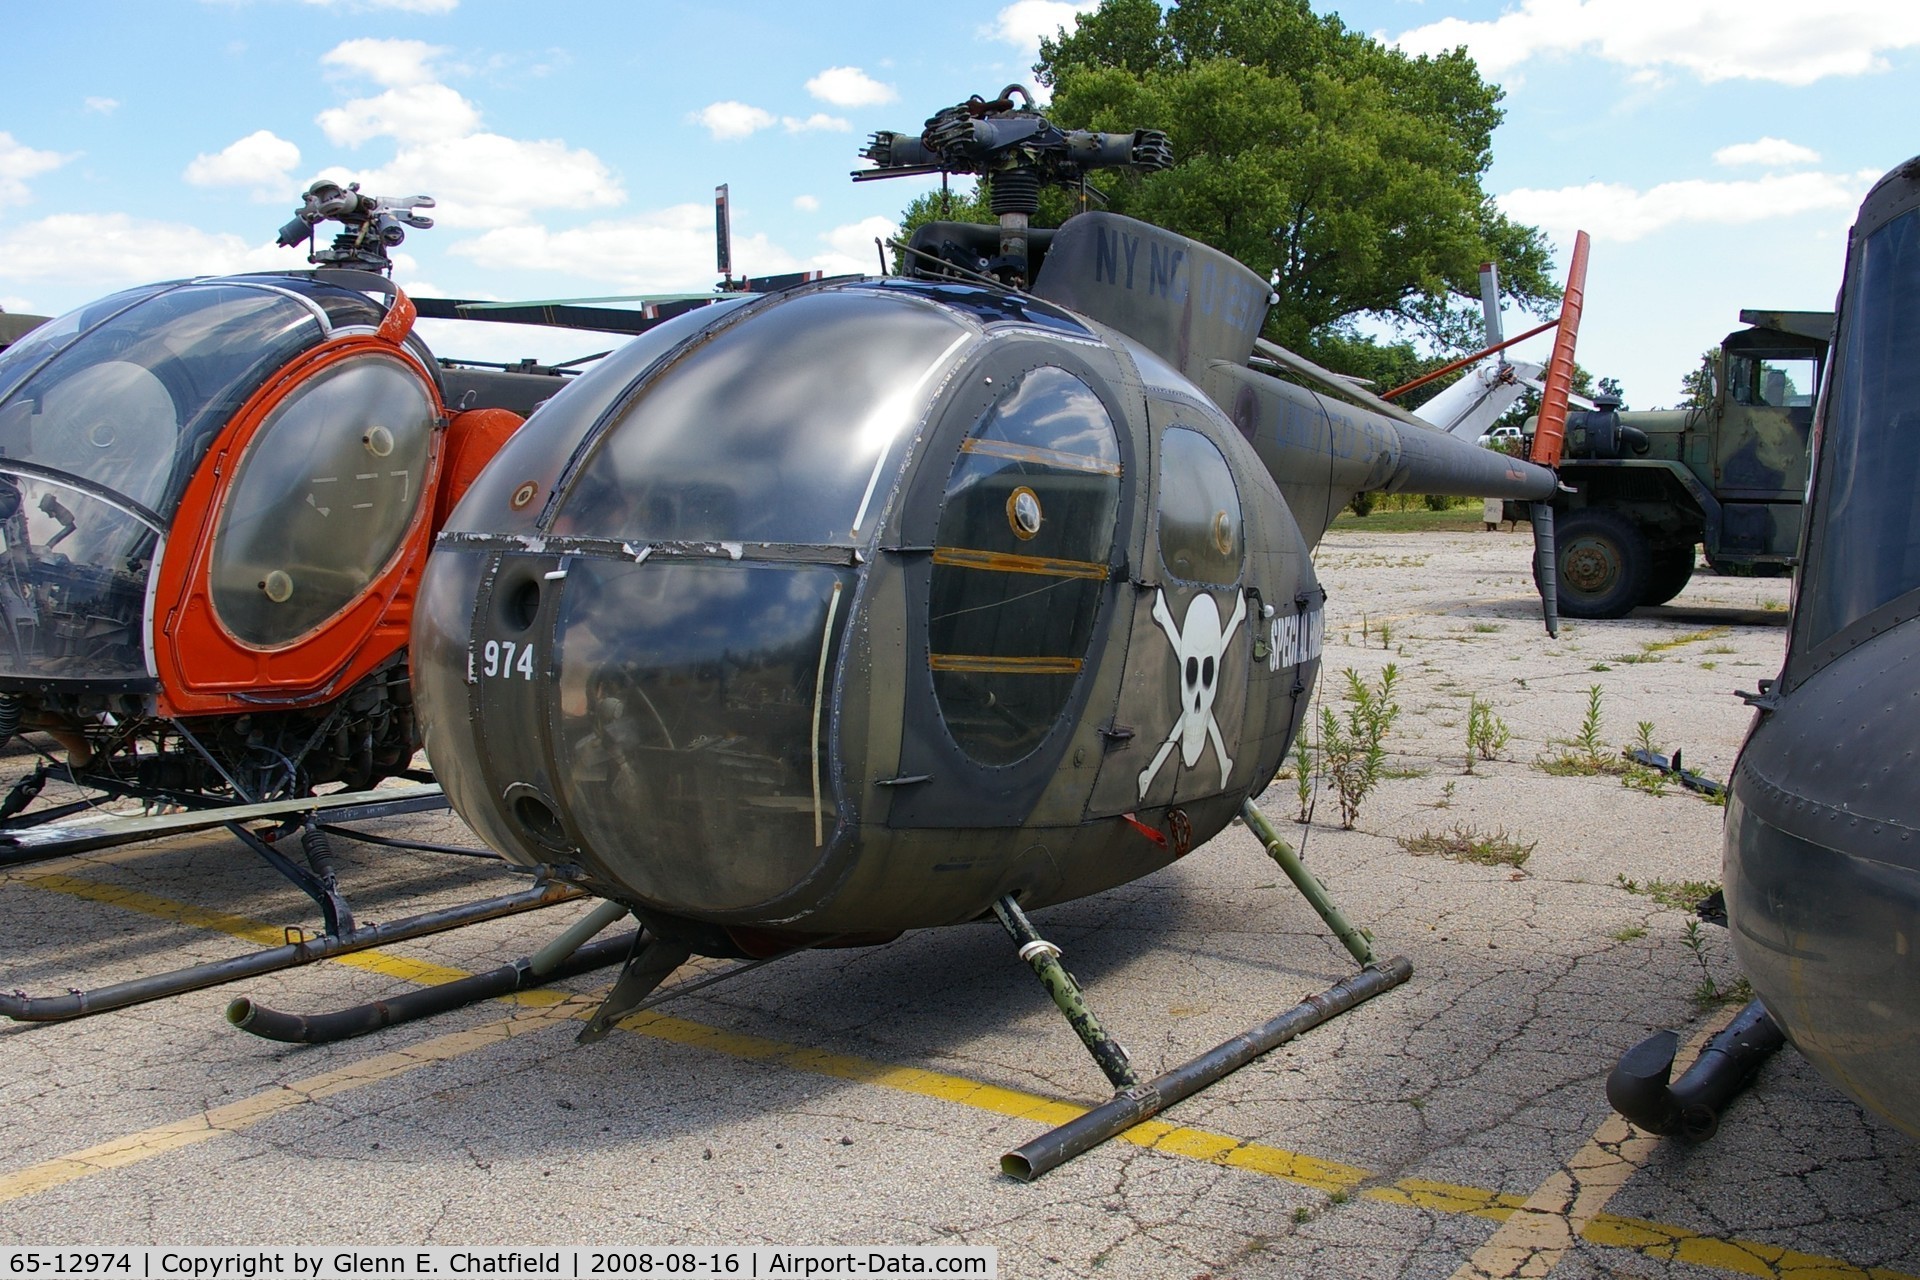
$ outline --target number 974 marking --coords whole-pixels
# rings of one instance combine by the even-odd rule
[[[534,649],[531,643],[520,644],[510,641],[487,640],[482,650],[482,674],[487,677],[523,678],[531,681],[534,675]]]

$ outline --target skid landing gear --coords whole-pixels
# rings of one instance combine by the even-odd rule
[[[1059,949],[1039,938],[1010,895],[994,905],[997,916],[1021,946],[1020,955],[1030,963],[1117,1091],[1111,1100],[1001,1157],[1002,1173],[1028,1182],[1200,1091],[1277,1046],[1409,979],[1413,968],[1404,956],[1378,962],[1366,933],[1350,924],[1253,802],[1248,800],[1241,811],[1245,823],[1362,967],[1359,972],[1272,1019],[1145,1083],[1137,1082],[1123,1049],[1110,1039],[1082,999],[1077,985],[1059,962]]]
[[[43,997],[0,991],[0,1017],[27,1022],[68,1021],[527,911],[541,909],[582,896],[581,890],[549,881],[468,904],[371,925],[359,924],[340,889],[329,834],[387,846],[480,857],[503,872],[522,873],[490,852],[396,840],[336,825],[444,809],[447,803],[438,785],[416,785],[375,791],[304,797],[250,804],[205,804],[189,811],[155,816],[118,816],[95,810],[68,821],[39,822],[42,812],[0,830],[0,868],[9,869],[44,860],[221,827],[315,902],[324,924],[318,937],[289,927],[286,944],[231,958],[155,974],[90,990]]]

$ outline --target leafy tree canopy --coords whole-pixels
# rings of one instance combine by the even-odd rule
[[[1112,208],[1211,244],[1277,280],[1279,299],[1268,327],[1277,340],[1313,355],[1316,347],[1365,345],[1354,325],[1364,317],[1411,328],[1449,350],[1479,346],[1478,266],[1498,261],[1506,293],[1526,309],[1547,312],[1558,297],[1542,235],[1501,216],[1482,187],[1502,92],[1482,79],[1464,50],[1413,59],[1310,9],[1309,0],[1189,0],[1163,12],[1154,0],[1107,0],[1059,38],[1043,42],[1035,75],[1055,91],[1049,115],[1063,127],[1109,130],[1164,129],[1175,143],[1176,167],[1141,178],[1099,175]]]

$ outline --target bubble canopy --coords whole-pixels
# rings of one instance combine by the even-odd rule
[[[382,309],[356,290],[310,277],[213,277],[149,286],[110,296],[39,326],[0,356],[0,685],[38,687],[47,680],[105,682],[122,689],[149,687],[153,674],[145,641],[145,606],[170,526],[213,441],[280,369],[347,327],[377,324]]]
[[[924,415],[937,380],[981,331],[958,313],[902,290],[844,286],[806,293],[754,311],[752,324],[719,323],[651,369],[612,409],[558,501],[548,530],[554,534],[645,541],[851,545],[870,536],[913,428]],[[470,527],[475,513],[463,511],[455,526]]]
[[[150,514],[169,516],[210,441],[239,405],[292,357],[326,340],[340,323],[377,323],[380,312],[366,297],[347,289],[298,277],[275,277],[272,283],[238,278],[192,281],[134,290],[104,299],[46,323],[0,355],[0,467],[12,461],[107,492]]]

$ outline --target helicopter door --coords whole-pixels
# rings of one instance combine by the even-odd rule
[[[209,568],[210,599],[221,628],[248,648],[269,649],[289,645],[344,612],[388,566],[421,507],[437,409],[422,376],[402,356],[370,351],[328,364],[293,388],[270,412],[245,451],[222,505]]]
[[[1051,777],[1085,697],[1086,670],[1113,613],[1115,544],[1123,477],[1121,443],[1099,374],[1056,346],[1009,342],[976,365],[947,420],[967,423],[963,439],[939,433],[957,446],[940,495],[929,555],[908,567],[908,601],[925,600],[910,626],[901,773],[925,781],[896,790],[888,821],[893,825],[1008,826],[1023,822]]]
[[[1240,764],[1253,626],[1247,594],[1242,589],[1246,549],[1241,503],[1227,460],[1216,445],[1197,430],[1175,424],[1161,435],[1158,499],[1141,588],[1135,595],[1127,671],[1110,733],[1116,746],[1104,757],[1088,816],[1105,816],[1224,792]]]

